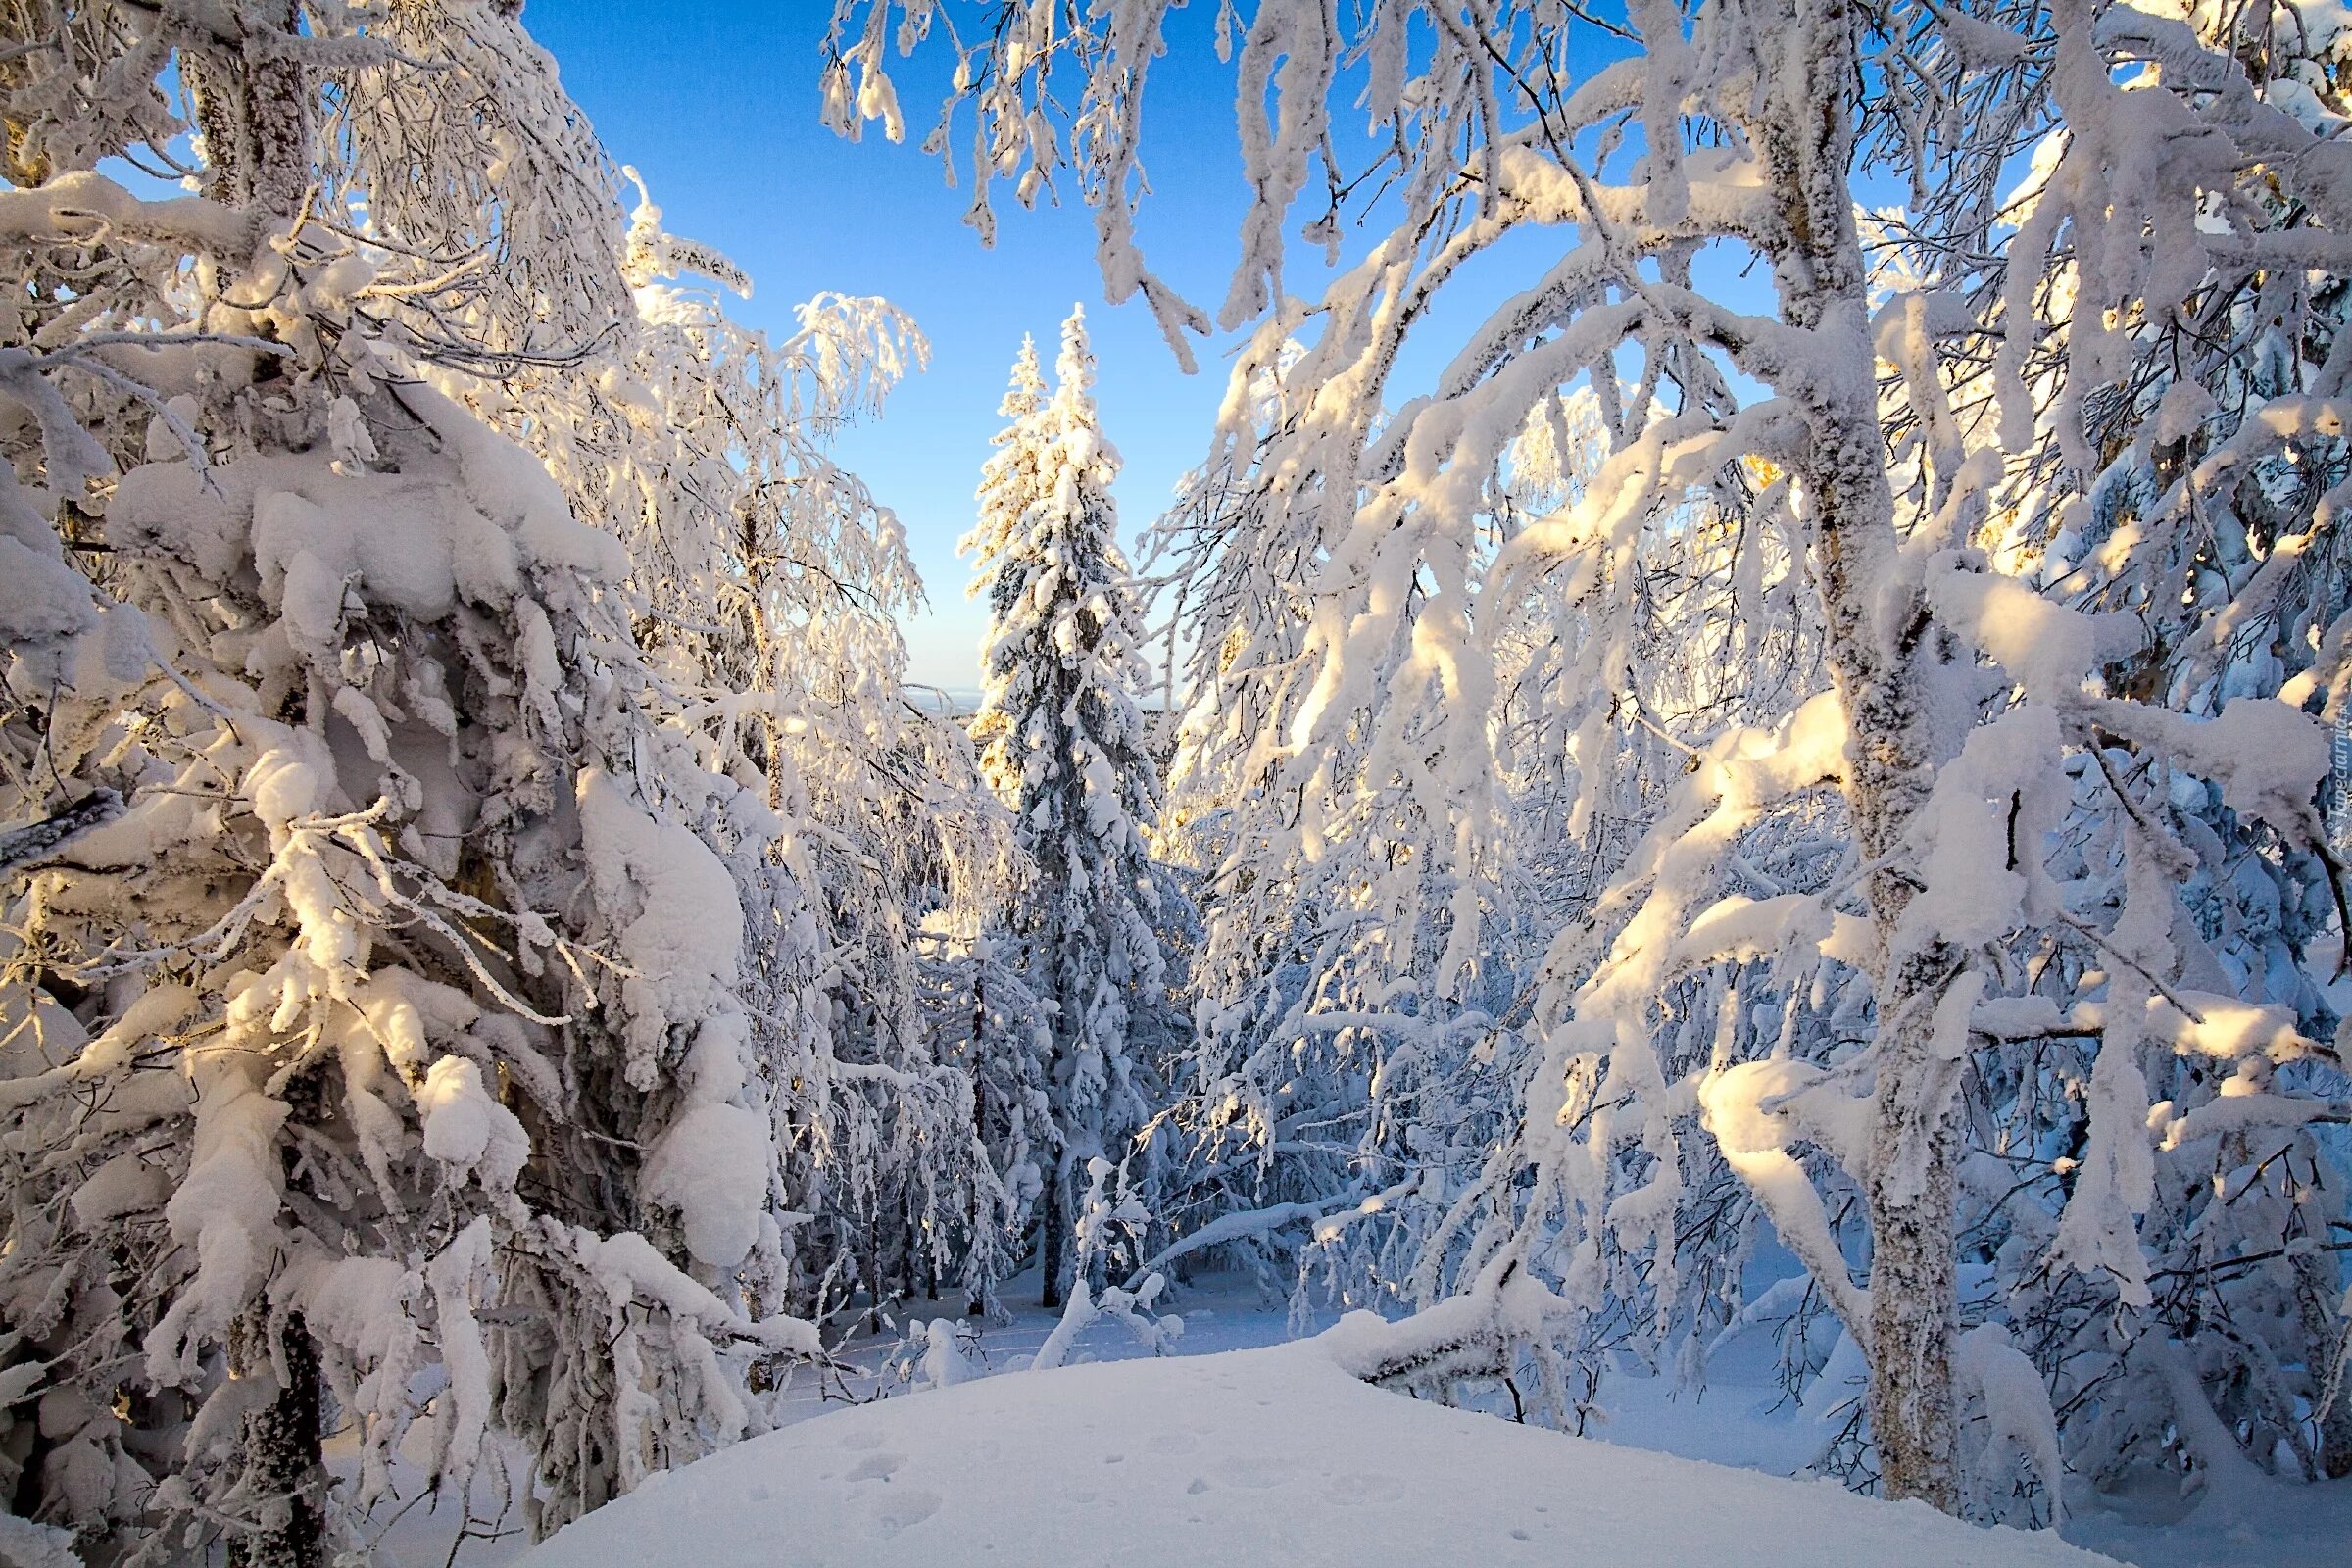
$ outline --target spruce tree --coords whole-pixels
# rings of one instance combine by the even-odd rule
[[[1002,411],[1012,419],[983,476],[980,524],[966,540],[991,609],[983,697],[972,727],[984,773],[1010,808],[1031,890],[1007,913],[1008,932],[1051,1020],[1044,1079],[1055,1161],[1043,1175],[1038,1219],[1045,1305],[1057,1305],[1068,1283],[1073,1182],[1093,1156],[1124,1161],[1149,1116],[1153,1069],[1136,1044],[1134,1024],[1163,1001],[1166,962],[1156,926],[1171,895],[1143,836],[1158,806],[1158,788],[1136,693],[1144,676],[1132,583],[1110,489],[1120,460],[1099,428],[1082,310],[1065,322],[1054,396],[1046,402],[1033,349],[1025,345]]]

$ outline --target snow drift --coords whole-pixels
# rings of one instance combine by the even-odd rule
[[[1391,1565],[1605,1562],[1622,1567],[1737,1562],[1753,1567],[2062,1568],[2110,1562],[2045,1535],[1972,1527],[1917,1503],[1876,1503],[1843,1491],[1618,1447],[1383,1393],[1348,1375],[1330,1335],[1276,1348],[998,1377],[843,1410],[741,1445],[647,1484],[556,1535],[522,1560],[525,1568],[619,1568],[689,1560],[699,1568],[843,1568],[953,1561],[1185,1568],[1210,1563]]]

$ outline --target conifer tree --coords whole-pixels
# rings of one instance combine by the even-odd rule
[[[1135,1027],[1163,1001],[1166,960],[1156,928],[1172,894],[1145,845],[1144,826],[1157,811],[1158,788],[1135,693],[1143,675],[1129,568],[1120,546],[1110,486],[1120,460],[1099,429],[1082,310],[1065,321],[1054,395],[1045,402],[1034,350],[1025,345],[1002,411],[1012,419],[983,476],[980,524],[965,541],[992,610],[983,698],[972,727],[984,773],[1014,812],[1016,845],[1032,886],[1006,916],[1029,977],[1051,1019],[1044,1077],[1054,1164],[1045,1172],[1037,1211],[1046,1305],[1057,1305],[1067,1282],[1073,1181],[1097,1155],[1123,1162],[1149,1116],[1153,1069]]]
[[[1039,498],[1040,446],[1034,417],[1048,405],[1047,391],[1033,337],[1025,335],[998,414],[1011,421],[991,442],[998,450],[985,466],[977,498],[979,509],[978,526],[959,543],[959,551],[975,556],[984,574],[972,585],[973,596],[987,590],[986,564],[1020,529],[1030,505]]]

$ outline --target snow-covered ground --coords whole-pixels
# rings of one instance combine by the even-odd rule
[[[689,1560],[699,1568],[761,1568],[993,1562],[1163,1568],[1233,1564],[1415,1568],[1415,1564],[1805,1565],[1811,1567],[2065,1568],[2099,1560],[2043,1535],[1980,1531],[1916,1505],[1883,1505],[1820,1484],[1799,1484],[1564,1436],[1387,1394],[1356,1381],[1313,1340],[1260,1349],[1097,1365],[983,1381],[859,1407],[752,1441],[631,1494],[554,1538],[525,1560],[528,1568],[619,1568]]]
[[[1017,1561],[1215,1564],[1511,1562],[1702,1563],[2090,1563],[2047,1538],[1987,1532],[1848,1496],[1831,1484],[1776,1480],[1810,1459],[1831,1406],[1785,1403],[1762,1356],[1720,1358],[1703,1395],[1677,1393],[1669,1380],[1618,1375],[1603,1382],[1592,1443],[1433,1406],[1354,1384],[1312,1346],[1296,1346],[1287,1312],[1230,1279],[1187,1291],[1177,1353],[1157,1362],[1117,1323],[1100,1322],[1079,1340],[1079,1358],[1117,1364],[1022,1375],[1054,1322],[1032,1307],[980,1331],[975,1362],[993,1376],[958,1388],[911,1393],[895,1335],[852,1347],[862,1375],[825,1389],[807,1377],[784,1391],[782,1430],[655,1483],[561,1535],[527,1559],[527,1568],[681,1563],[704,1567]],[[2352,1559],[2352,1486],[2337,1483],[2191,1511],[2073,1494],[2070,1542],[2149,1568],[2338,1568]],[[459,1542],[456,1507],[419,1502],[387,1538],[404,1564],[502,1568],[523,1555],[519,1533]],[[1687,1459],[1764,1474],[1690,1471]],[[1034,1301],[1034,1281],[1021,1281],[1013,1298]]]

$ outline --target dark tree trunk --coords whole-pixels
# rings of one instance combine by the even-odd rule
[[[231,1568],[324,1568],[327,1561],[323,1504],[328,1479],[320,1456],[321,1421],[319,1366],[314,1343],[300,1317],[292,1317],[283,1327],[274,1358],[267,1342],[253,1346],[251,1375],[274,1377],[278,1385],[273,1397],[245,1416],[246,1481],[258,1496],[262,1530],[229,1540],[227,1559]]]
[[[2302,1253],[2293,1258],[2299,1309],[2308,1347],[2307,1361],[2314,1369],[2314,1400],[2326,1400],[2331,1392],[2334,1397],[2321,1410],[2315,1458],[2323,1476],[2331,1480],[2352,1476],[2352,1368],[2345,1359],[2352,1354],[2352,1324],[2343,1324],[2333,1309],[2338,1297],[2333,1266],[2322,1261],[2326,1254]]]
[[[1068,1203],[1065,1179],[1057,1170],[1046,1183],[1040,1214],[1042,1285],[1040,1302],[1046,1309],[1057,1309],[1063,1303],[1063,1283],[1069,1227]]]
[[[975,964],[973,987],[973,1009],[971,1023],[972,1116],[975,1147],[985,1152],[989,1147],[991,1124],[988,1084],[982,1069],[987,1036],[987,1009],[984,971]],[[979,1318],[985,1314],[986,1284],[977,1278],[967,1260],[965,1275],[968,1317]],[[971,1200],[970,1223],[974,1252],[982,1226],[989,1222],[976,1183]]]
[[[899,1267],[900,1285],[899,1295],[901,1299],[910,1301],[916,1298],[918,1288],[919,1250],[910,1196],[903,1194],[901,1203],[901,1234]]]

